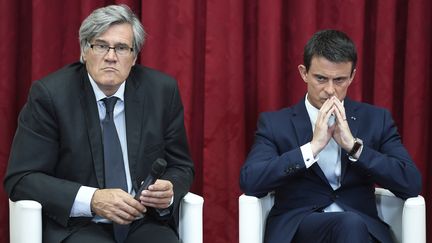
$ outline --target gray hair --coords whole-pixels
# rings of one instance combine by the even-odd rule
[[[79,30],[79,38],[81,53],[80,61],[84,63],[83,57],[83,53],[90,47],[90,41],[94,38],[99,36],[107,30],[111,26],[117,24],[129,23],[132,27],[133,33],[133,47],[134,55],[137,56],[141,49],[144,43],[146,35],[145,31],[140,21],[137,17],[128,6],[123,4],[119,5],[112,5],[100,8],[95,10],[83,21]]]

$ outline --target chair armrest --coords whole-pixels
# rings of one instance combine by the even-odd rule
[[[406,199],[405,201],[400,198],[396,197],[393,193],[386,189],[376,187],[375,192],[377,204],[378,215],[385,222],[391,226],[391,230],[396,242],[403,243],[409,243],[413,242],[420,243],[426,243],[426,226],[425,205],[425,201],[423,197],[419,195],[419,196]]]
[[[407,243],[409,242],[426,243],[426,222],[425,201],[423,197],[419,195],[420,196],[409,198],[405,201],[403,210],[402,219],[402,242]]]
[[[9,212],[10,234],[10,243],[42,243],[42,208],[41,204],[35,201],[29,200],[22,200],[14,202],[9,199]]]
[[[201,196],[188,192],[181,202],[180,209],[179,231],[180,239],[182,243],[203,243],[203,206],[204,200]]]
[[[258,198],[253,196],[248,196],[244,194],[239,197],[239,243],[262,243],[264,238],[265,226],[267,217],[270,210],[273,205],[274,201],[274,193],[269,193],[268,195],[262,198]]]

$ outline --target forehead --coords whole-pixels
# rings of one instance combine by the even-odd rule
[[[324,57],[318,56],[314,56],[311,61],[311,64],[309,70],[310,73],[318,75],[322,75],[328,77],[334,77],[349,76],[351,75],[352,65],[353,65],[351,61],[347,62],[333,62],[329,60]]]
[[[95,37],[93,41],[101,41],[106,42],[112,44],[123,43],[131,45],[133,41],[133,32],[132,27],[130,24],[126,23],[121,23],[123,24],[116,24],[112,25],[105,31],[99,35]]]

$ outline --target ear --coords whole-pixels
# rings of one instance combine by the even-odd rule
[[[136,56],[135,57],[133,61],[132,65],[133,67],[136,63],[136,62],[138,55]]]
[[[298,66],[298,70],[300,75],[304,81],[305,82],[307,83],[307,71],[305,66],[301,64],[301,65]]]
[[[88,54],[84,51],[82,51],[81,54],[82,59],[85,64],[86,62],[86,54]]]
[[[356,69],[355,68],[352,72],[349,82],[350,85],[351,83],[352,82],[354,78],[356,73]]]

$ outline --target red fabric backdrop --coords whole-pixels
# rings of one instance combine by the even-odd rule
[[[115,3],[127,3],[141,19],[149,35],[140,59],[141,63],[169,73],[178,78],[185,107],[186,124],[193,157],[197,172],[192,191],[204,196],[204,242],[209,243],[238,242],[238,206],[237,199],[241,192],[238,185],[239,170],[252,142],[258,113],[265,110],[275,110],[295,103],[305,93],[305,85],[299,77],[296,66],[302,62],[302,49],[308,38],[316,31],[323,28],[336,28],[347,32],[357,44],[360,59],[356,78],[348,94],[354,99],[367,102],[390,109],[397,123],[404,142],[423,174],[423,193],[428,205],[432,205],[432,190],[426,182],[432,178],[432,172],[428,160],[432,146],[428,139],[432,136],[430,126],[432,119],[432,110],[429,105],[432,101],[432,59],[432,2],[427,0],[386,1],[324,0],[291,1],[277,0],[272,1],[262,0],[178,0],[174,1],[144,0],[115,1],[89,0],[44,0],[22,1],[0,0],[0,36],[2,40],[0,47],[0,176],[4,176],[11,142],[16,126],[17,115],[25,101],[31,83],[58,68],[79,58],[78,31],[81,22],[94,8]],[[6,195],[0,187],[0,242],[8,243],[8,212]],[[428,223],[428,232],[432,232],[432,226]],[[428,210],[429,220],[432,215]]]

